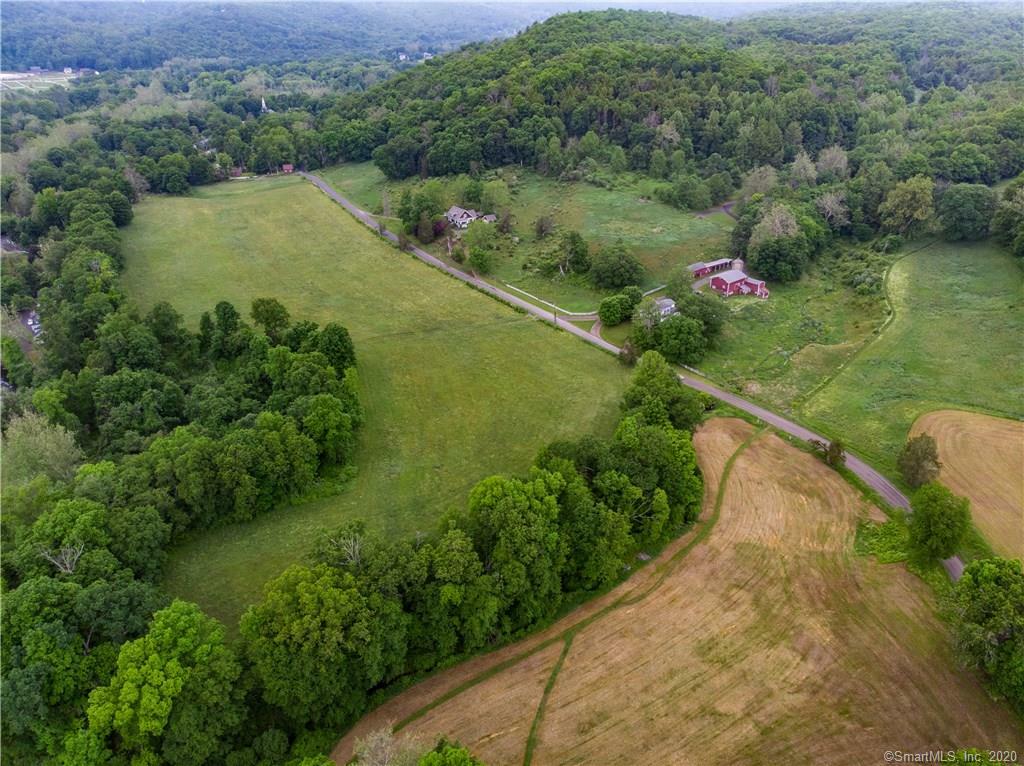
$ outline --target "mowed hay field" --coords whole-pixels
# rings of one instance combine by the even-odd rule
[[[940,481],[957,493],[970,499],[973,520],[995,552],[1003,556],[1024,559],[1024,422],[998,418],[972,412],[946,410],[927,413],[916,420],[910,435],[926,433],[936,439],[941,463]]]
[[[227,299],[247,316],[252,298],[270,296],[281,299],[294,319],[338,320],[349,328],[356,346],[366,421],[359,438],[356,479],[339,495],[266,514],[252,522],[209,531],[172,551],[165,585],[171,593],[189,598],[232,627],[244,607],[258,599],[265,582],[305,556],[318,529],[358,518],[390,536],[432,531],[445,510],[463,503],[472,485],[489,474],[522,472],[547,441],[613,429],[628,374],[612,357],[516,312],[388,246],[303,179],[288,177],[222,184],[199,189],[189,198],[151,198],[140,204],[125,234],[127,293],[145,310],[159,300],[170,300],[194,329],[202,312]]]
[[[438,675],[383,705],[340,742],[333,759],[344,764],[355,738],[389,721],[405,732],[431,737],[440,732],[459,739],[491,766],[507,764],[879,764],[886,749],[918,751],[966,746],[1019,748],[1024,745],[1022,721],[988,696],[975,676],[955,669],[944,625],[935,617],[933,592],[899,565],[886,566],[851,553],[858,519],[879,514],[836,474],[815,458],[739,420],[717,418],[702,428],[695,439],[707,486],[703,519],[695,545],[681,541],[619,588],[538,637]],[[479,693],[481,687],[512,690],[514,699]],[[547,696],[540,692],[540,665],[548,665]]]
[[[1013,418],[1024,416],[1024,277],[1020,265],[1008,253],[989,242],[967,244],[937,242],[896,262],[889,275],[888,290],[895,315],[893,321],[837,375],[800,408],[801,419],[827,436],[838,437],[885,472],[896,474],[895,460],[915,419],[923,413],[939,409],[972,409]]]

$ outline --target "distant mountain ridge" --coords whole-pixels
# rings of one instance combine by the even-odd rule
[[[354,59],[392,55],[401,50],[437,52],[451,50],[466,43],[510,36],[532,23],[569,10],[607,7],[609,3],[540,2],[536,3],[460,2],[308,2],[286,3],[254,2],[5,2],[2,35],[2,69],[82,67],[99,69],[154,68],[173,58],[226,58],[237,66],[330,58]],[[622,5],[725,18],[778,6],[779,2],[724,3],[711,6],[694,3],[626,3]]]

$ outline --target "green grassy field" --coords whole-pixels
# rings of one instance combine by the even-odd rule
[[[357,517],[390,536],[433,530],[441,513],[464,502],[470,486],[488,474],[524,471],[539,447],[551,439],[611,430],[617,415],[617,403],[629,375],[613,358],[482,295],[385,244],[312,187],[296,177],[205,186],[189,198],[151,198],[137,206],[135,219],[125,232],[127,264],[124,281],[128,294],[144,309],[162,299],[170,300],[194,327],[201,312],[226,298],[246,314],[253,297],[277,296],[296,319],[339,320],[349,328],[355,342],[367,420],[360,436],[356,476],[341,494],[266,514],[250,523],[217,529],[174,549],[164,584],[171,593],[194,600],[232,627],[241,611],[259,597],[263,583],[304,556],[317,529]]]
[[[728,319],[716,347],[697,366],[710,377],[768,404],[780,412],[793,413],[801,398],[822,382],[859,348],[884,321],[884,309],[881,298],[860,297],[836,282],[821,265],[816,265],[795,284],[770,284],[771,295],[767,300],[738,296],[725,300]]]
[[[542,246],[534,240],[533,223],[543,215],[550,216],[560,226],[579,231],[594,249],[612,244],[620,238],[644,265],[647,273],[642,286],[647,289],[665,282],[674,271],[695,261],[726,256],[732,219],[720,212],[702,218],[657,202],[643,199],[638,186],[627,181],[618,189],[604,189],[585,183],[563,183],[517,168],[505,168],[500,172],[512,191],[511,211],[515,219],[514,234],[520,241],[507,256],[499,257],[490,276],[493,281],[510,283],[568,311],[591,311],[608,292],[594,288],[585,278],[551,279],[523,271],[523,263]],[[321,175],[339,190],[363,208],[375,213],[382,213],[382,194],[386,193],[393,211],[403,190],[415,185],[418,181],[389,182],[372,163],[345,164],[323,171]],[[441,246],[436,245],[430,249],[438,255],[443,255]]]
[[[413,186],[413,182],[390,182],[372,161],[361,163],[350,163],[318,171],[317,174],[321,176],[343,195],[360,207],[375,214],[382,214],[382,193],[388,191],[390,197],[396,207],[402,189]]]
[[[836,280],[828,267],[829,263],[825,257],[795,284],[771,284],[771,297],[766,300],[740,296],[723,299],[727,320],[714,348],[696,365],[709,379],[737,390],[782,412],[794,414],[802,398],[823,382],[867,341],[884,320],[884,305],[881,297],[860,297]],[[614,327],[603,327],[601,334],[608,341],[621,346],[632,331],[631,323],[626,322]],[[706,286],[703,291],[715,295]]]
[[[980,410],[1007,417],[1024,417],[1024,315],[1021,310],[1024,300],[1021,269],[1011,256],[988,242],[972,244],[938,243],[897,261],[890,274],[889,291],[895,314],[892,323],[827,385],[810,398],[800,410],[804,420],[843,440],[891,475],[895,473],[895,458],[917,416],[936,409]]]

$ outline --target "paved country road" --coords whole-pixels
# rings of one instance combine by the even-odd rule
[[[418,247],[410,246],[409,251],[419,259],[476,288],[578,337],[612,354],[618,354],[620,348],[539,306],[489,283],[484,280],[453,267]],[[741,397],[707,382],[680,374],[682,383],[750,414],[779,430],[804,441],[817,440],[828,443],[827,439],[804,427]],[[892,506],[909,510],[909,501],[892,482],[858,457],[848,454],[846,460],[847,467]],[[373,215],[359,208],[314,174],[302,172],[300,174],[363,223],[394,243],[398,242],[397,235],[381,227]],[[958,580],[965,566],[958,556],[943,561],[943,566],[953,580]]]

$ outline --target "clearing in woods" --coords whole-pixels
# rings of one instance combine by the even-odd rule
[[[929,434],[936,440],[942,465],[940,481],[957,493],[970,499],[972,519],[996,553],[1007,557],[1024,558],[1024,422],[993,417],[979,413],[951,410],[941,410],[922,415],[914,424],[910,435]]]
[[[955,669],[945,629],[935,616],[932,591],[903,568],[852,555],[857,520],[878,513],[836,474],[815,458],[736,419],[715,418],[697,432],[696,446],[707,484],[704,517],[697,530],[668,548],[655,564],[535,637],[431,677],[369,714],[337,745],[332,758],[344,764],[355,738],[390,722],[408,733],[454,736],[491,766],[514,764],[746,763],[877,763],[894,742],[910,752],[966,746],[1024,747],[1021,721],[987,695],[975,676]]]
[[[339,494],[262,515],[251,522],[207,531],[171,551],[165,586],[170,593],[192,600],[233,629],[243,608],[259,599],[263,583],[306,556],[317,530],[361,518],[371,528],[392,536],[434,531],[440,514],[464,503],[470,487],[490,474],[525,472],[539,447],[552,440],[611,431],[619,415],[618,402],[630,374],[613,358],[469,288],[389,246],[300,177],[282,177],[200,187],[188,197],[151,197],[137,206],[133,223],[125,230],[125,289],[145,312],[157,301],[169,300],[195,329],[200,313],[227,299],[247,316],[252,299],[265,296],[281,299],[295,320],[338,321],[348,327],[356,347],[366,422],[359,435],[355,479]]]

